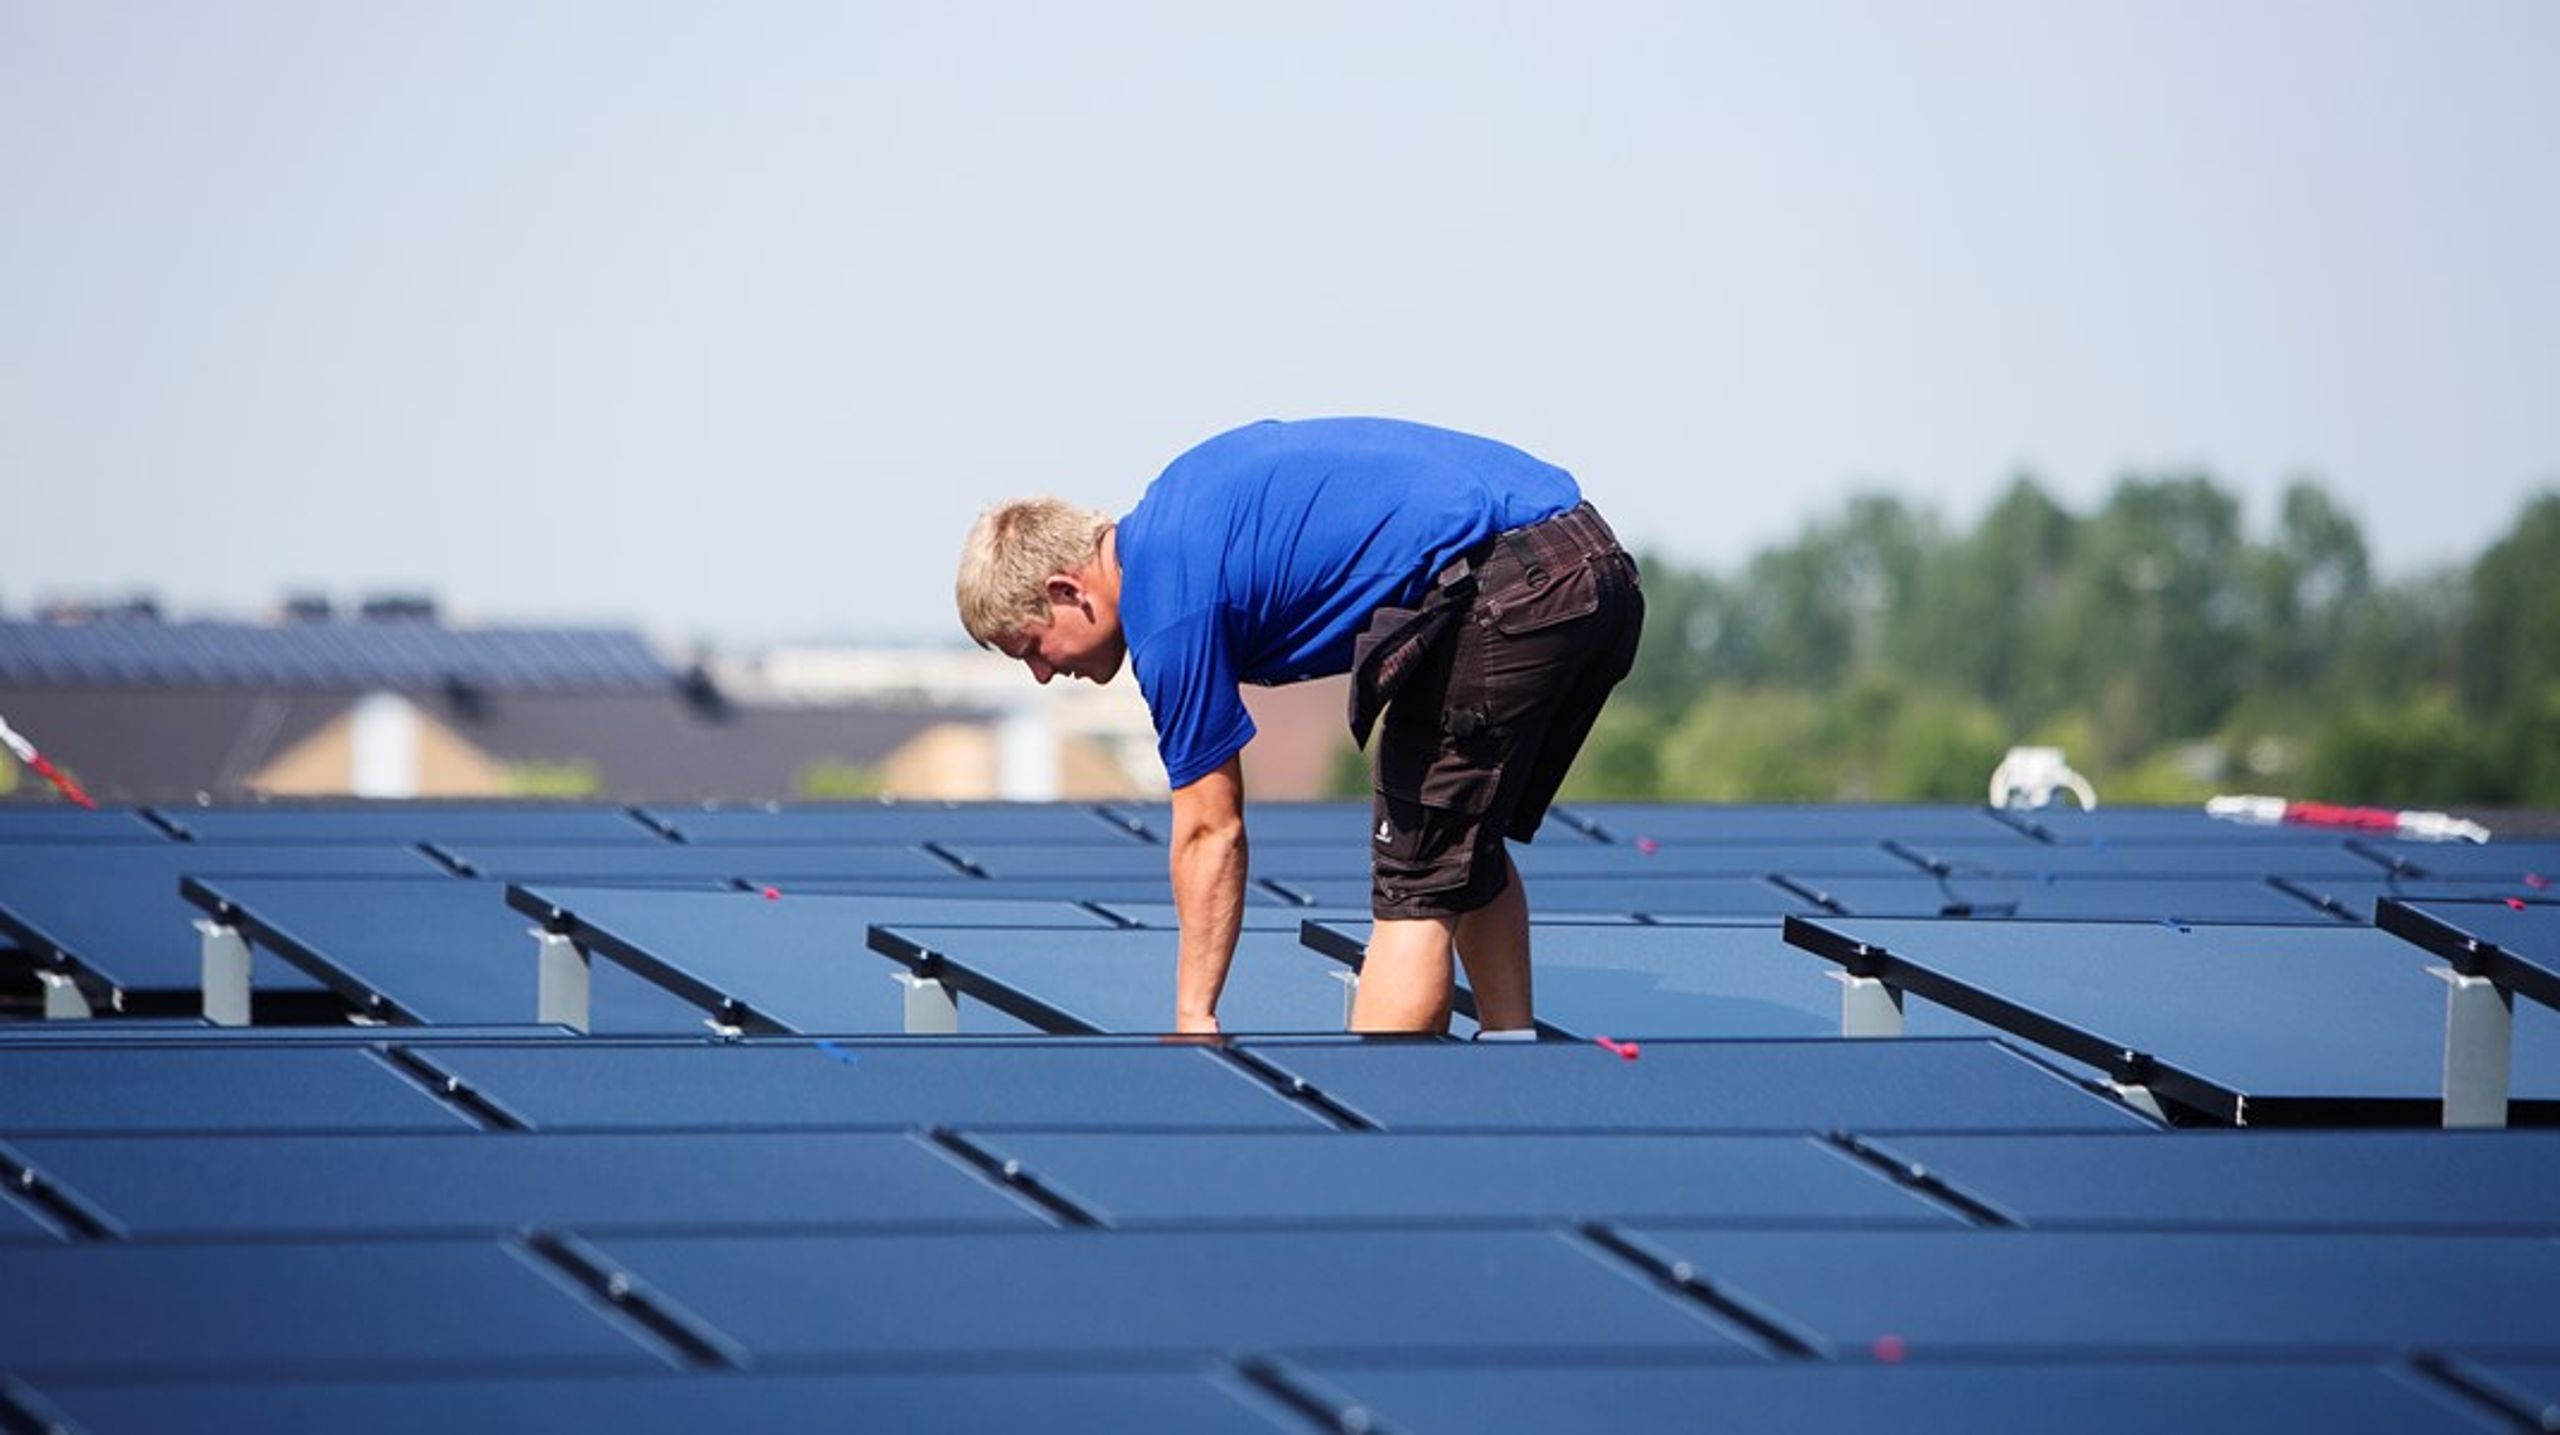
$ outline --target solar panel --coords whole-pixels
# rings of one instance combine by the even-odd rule
[[[507,906],[504,888],[491,882],[279,879],[189,879],[184,891],[194,905],[243,929],[260,951],[277,954],[376,1018],[437,1025],[530,1023],[537,1011],[535,949],[525,916]],[[703,1013],[630,972],[610,966],[595,978],[592,1024],[600,1032],[700,1032]]]
[[[438,1069],[459,1077],[535,1129],[901,1129],[931,1125],[1099,1130],[1298,1129],[1328,1124],[1313,1108],[1285,1099],[1260,1080],[1203,1047],[1161,1044],[990,1042],[945,1038],[908,1042],[751,1042],[681,1047],[630,1045],[595,1038],[568,1043],[437,1047],[425,1053]]]
[[[2541,897],[2546,895],[2515,881],[2454,881],[2392,876],[2376,878],[2302,878],[2281,876],[2271,879],[2276,886],[2346,921],[2363,924],[2372,922],[2378,904],[2387,899],[2426,900],[2463,900]]]
[[[1397,1135],[1252,1134],[1152,1135],[1036,1132],[985,1136],[978,1143],[999,1158],[1017,1161],[1042,1187],[1113,1227],[1422,1223],[1444,1228],[1470,1225],[1564,1223],[1595,1219],[1694,1219],[1742,1225],[1929,1226],[1960,1221],[1823,1141],[1802,1137],[1481,1134]]]
[[[469,1127],[469,1119],[410,1082],[372,1051],[339,1047],[262,1045],[244,1048],[170,1047],[0,1047],[0,1136],[55,1132],[436,1130]]]
[[[1172,933],[1143,930],[996,930],[899,924],[874,927],[869,939],[872,949],[952,986],[964,996],[996,1007],[1039,1030],[1057,1033],[1140,1033],[1173,1030],[1179,943]],[[1222,1027],[1229,1032],[1338,1032],[1344,1029],[1345,989],[1339,964],[1306,951],[1289,933],[1253,932],[1240,936],[1219,1009]]]
[[[2265,842],[2243,845],[2192,840],[2139,843],[2022,844],[2011,841],[1927,841],[1896,844],[1918,864],[1932,871],[2039,879],[2070,877],[2183,879],[2273,876],[2370,878],[2375,875],[2372,862],[2334,839],[2314,838],[2288,843]],[[1789,870],[1812,870],[1798,863]]]
[[[164,807],[158,811],[201,843],[216,844],[352,842],[393,843],[568,843],[644,847],[665,845],[665,839],[620,809],[601,807],[547,807],[507,804],[388,803],[347,806]]]
[[[223,849],[172,843],[157,845],[97,844],[80,848],[0,847],[0,929],[29,951],[77,964],[94,1005],[111,1008],[125,992],[195,993],[201,981],[201,942],[191,923],[199,914],[178,896],[185,876],[307,875],[390,876],[450,880],[450,875],[419,851],[397,846],[275,845]],[[255,982],[261,990],[317,991],[314,980],[270,957],[256,963]]]
[[[1004,924],[1043,923],[1101,930],[1105,919],[1067,904],[1016,904],[788,893],[769,899],[757,893],[713,893],[546,886],[508,889],[507,901],[524,918],[569,934],[583,947],[729,1024],[756,1030],[883,1034],[904,1030],[903,999],[895,978],[901,968],[870,951],[864,942],[872,922],[923,919]],[[970,1031],[993,1033],[1031,1029],[997,1009],[971,1007],[962,1018]],[[979,885],[961,881],[953,888],[963,893]]]
[[[966,883],[970,876],[949,862],[919,848],[895,846],[864,847],[806,844],[693,846],[661,843],[653,846],[621,845],[457,843],[437,843],[438,850],[468,873],[485,879],[511,882],[600,883],[722,880],[768,885],[818,879]]]
[[[1842,1030],[1841,988],[1835,967],[1783,942],[1776,922],[1714,926],[1589,926],[1560,922],[1534,922],[1531,931],[1536,1008],[1541,1025],[1570,1036],[1792,1038],[1834,1036]],[[1923,1002],[1909,1004],[1907,1030],[1919,1036],[1993,1037],[1996,1030],[1942,1007]],[[1305,938],[1311,946],[1347,961],[1362,949],[1369,926],[1363,923],[1309,923]]]
[[[1126,879],[1092,878],[1012,878],[999,881],[963,879],[971,884],[957,889],[938,879],[919,881],[805,879],[792,881],[785,891],[821,894],[924,897],[942,895],[1038,903],[1107,904],[1130,902],[1162,904],[1170,901],[1169,879],[1161,870],[1150,877]],[[1248,908],[1295,909],[1310,905],[1307,899],[1271,884],[1249,882],[1243,897]],[[1364,881],[1360,906],[1367,901]]]
[[[2385,1119],[2429,1121],[2441,1106],[2443,991],[2409,947],[2372,928],[2167,927],[2120,924],[2000,923],[1966,924],[1835,918],[1789,924],[1787,940],[1850,966],[2234,1124]],[[2560,1015],[2528,1007],[2515,1019],[2515,1091],[2542,1102],[2560,1098]]]
[[[1597,1364],[1574,1367],[1545,1360],[1488,1365],[1379,1367],[1375,1362],[1313,1361],[1291,1367],[1339,1409],[1357,1409],[1373,1426],[1418,1432],[1528,1432],[1580,1428],[1600,1413],[1613,1428],[1651,1430],[1693,1428],[1712,1412],[1717,1428],[1806,1435],[1850,1429],[1895,1431],[1899,1435],[1974,1435],[1987,1430],[2036,1430],[2063,1422],[2080,1435],[2260,1435],[2271,1429],[2386,1432],[2479,1430],[2466,1403],[2404,1368],[2333,1362],[2242,1364],[2198,1358],[2187,1361],[1912,1363]]]
[[[1631,1061],[1591,1043],[1486,1044],[1389,1042],[1244,1043],[1258,1061],[1314,1087],[1362,1120],[1391,1131],[1798,1132],[1813,1130],[2146,1130],[2143,1119],[1993,1042],[1917,1039],[1898,1042],[1832,1039],[1813,1041],[1646,1041]]]
[[[1545,1232],[1343,1231],[1319,1242],[1288,1233],[1144,1234],[1138,1233],[880,1237],[610,1237],[596,1243],[604,1255],[731,1336],[757,1361],[850,1356],[975,1359],[1012,1354],[1158,1356],[1266,1346],[1404,1350],[1602,1349],[1719,1351],[1734,1341],[1701,1307],[1673,1300],[1569,1236]]]
[[[705,1375],[642,1370],[605,1375],[345,1381],[293,1384],[86,1385],[47,1381],[42,1397],[90,1435],[179,1430],[251,1430],[332,1435],[357,1427],[371,1435],[556,1435],[570,1423],[626,1435],[687,1435],[707,1429],[827,1430],[859,1425],[885,1431],[948,1430],[1256,1432],[1271,1435],[1281,1419],[1270,1401],[1240,1379],[1189,1370],[969,1370],[797,1374],[766,1372]]]
[[[1741,1232],[1656,1226],[1628,1228],[1628,1237],[1665,1264],[1682,1263],[1729,1298],[1759,1311],[1820,1354],[1871,1353],[1881,1340],[1922,1360],[1978,1353],[2077,1355],[2194,1352],[2226,1356],[2312,1351],[2378,1357],[2406,1347],[2463,1343],[2544,1345],[2560,1338],[2560,1244],[2520,1237],[2265,1233]]]
[[[65,804],[17,803],[0,803],[0,842],[84,843],[93,842],[141,843],[172,841],[170,834],[143,818],[137,810],[128,808],[85,809]]]
[[[686,842],[705,845],[816,842],[851,844],[912,844],[932,841],[981,844],[1034,843],[1141,843],[1146,840],[1135,828],[1097,808],[1073,804],[896,802],[843,805],[796,805],[786,808],[718,808],[697,810],[661,805],[640,809],[644,818]]]
[[[527,1226],[575,1226],[583,1231],[829,1227],[905,1231],[1031,1228],[1048,1224],[1043,1215],[920,1138],[899,1133],[703,1133],[468,1134],[102,1138],[24,1137],[11,1141],[18,1160],[79,1197],[129,1239],[241,1239],[492,1235]]]
[[[2053,843],[2076,845],[2099,844],[2201,843],[2219,845],[2297,844],[2306,841],[2339,841],[2336,830],[2304,825],[2246,823],[2213,816],[2199,806],[2168,807],[2107,805],[2086,812],[2064,806],[2006,812],[2005,819]]]
[[[1667,875],[1659,877],[1634,874],[1610,877],[1555,877],[1523,880],[1532,910],[1540,916],[1649,913],[1767,917],[1824,910],[1817,901],[1760,878]],[[1274,883],[1309,906],[1365,908],[1371,900],[1371,883],[1366,876],[1328,880],[1274,879]]]
[[[2560,1008],[2560,901],[2398,901],[2385,904],[2377,914],[2378,925],[2448,959],[2459,972],[2490,977],[2503,987],[2552,1008]]]
[[[1957,874],[1940,877],[1831,877],[1782,873],[1779,880],[1807,897],[1844,913],[1873,917],[1927,917],[2060,921],[2334,925],[2339,919],[2259,878],[2146,879],[2091,876],[2051,877]]]
[[[1331,845],[1366,851],[1372,814],[1368,800],[1250,803],[1246,816],[1250,838],[1257,847],[1281,845]],[[1114,803],[1104,809],[1112,819],[1144,833],[1159,843],[1169,840],[1173,829],[1170,803]]]
[[[0,1250],[0,1277],[14,1298],[0,1304],[0,1344],[24,1376],[220,1376],[485,1369],[540,1362],[638,1370],[664,1366],[664,1358],[508,1247],[490,1241],[433,1244],[12,1247]]]
[[[1881,1138],[1874,1146],[1888,1159],[1920,1165],[1972,1198],[2033,1228],[2388,1230],[2560,1234],[2560,1207],[2550,1196],[2560,1185],[2560,1132],[2425,1132],[2403,1131],[2241,1132],[2195,1132],[2170,1140],[2059,1135],[1942,1135]]]
[[[2388,869],[2403,875],[2434,879],[2518,882],[2537,892],[2549,893],[2560,880],[2560,841],[2514,841],[2483,844],[2391,842],[2373,839],[2355,839],[2350,845],[2368,854]]]
[[[2032,839],[1985,808],[1887,805],[1717,806],[1604,802],[1559,805],[1550,817],[1607,840],[1628,843],[1650,840],[1660,843],[1861,843],[1896,837],[1908,841],[1943,838]]]

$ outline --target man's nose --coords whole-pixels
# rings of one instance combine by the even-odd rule
[[[1043,685],[1048,684],[1055,675],[1057,670],[1047,663],[1036,658],[1032,658],[1025,661],[1036,681]]]

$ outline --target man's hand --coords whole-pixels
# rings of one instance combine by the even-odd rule
[[[1176,1031],[1181,1034],[1194,1035],[1216,1035],[1222,1033],[1219,1021],[1214,1013],[1177,1013]]]

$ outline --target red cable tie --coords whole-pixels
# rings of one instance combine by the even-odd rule
[[[1872,1353],[1878,1362],[1886,1364],[1900,1364],[1907,1357],[1907,1343],[1903,1337],[1895,1334],[1885,1334],[1877,1337],[1872,1344]]]
[[[762,889],[761,894],[765,900],[772,901],[779,900],[782,894],[779,888],[774,886],[767,886]]]
[[[1618,1042],[1604,1035],[1594,1037],[1596,1045],[1629,1061],[1638,1060],[1640,1053],[1640,1044],[1636,1042]]]
[[[2504,898],[2507,906],[2513,910],[2520,912],[2527,910],[2529,905],[2522,899],[2513,897]]]
[[[1657,840],[1649,836],[1638,836],[1633,844],[1640,854],[1647,855],[1654,855],[1659,849],[1659,844]]]
[[[2522,880],[2528,888],[2538,891],[2547,890],[2552,884],[2549,878],[2537,873],[2525,873]]]

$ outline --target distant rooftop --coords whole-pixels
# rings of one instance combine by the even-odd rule
[[[19,687],[254,687],[335,690],[456,686],[499,692],[585,692],[665,689],[676,677],[669,665],[634,631],[619,629],[533,628],[451,628],[415,618],[293,622],[275,626],[230,622],[162,622],[141,616],[86,622],[0,621],[0,685]]]

